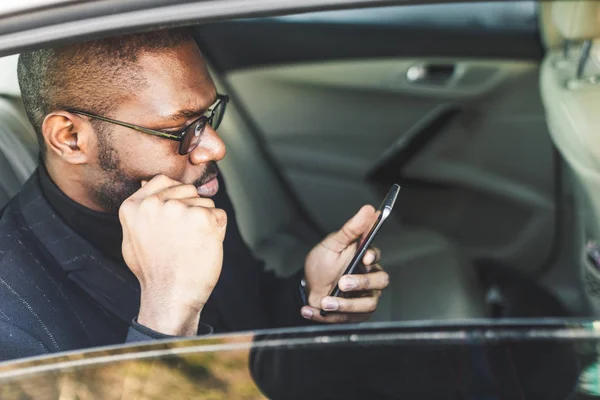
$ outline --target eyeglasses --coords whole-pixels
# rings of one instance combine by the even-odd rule
[[[69,112],[85,116],[102,121],[133,129],[140,132],[159,137],[175,141],[180,142],[179,151],[179,155],[186,155],[192,152],[199,144],[203,133],[208,123],[216,131],[221,124],[225,112],[226,106],[229,100],[229,96],[218,94],[215,103],[207,111],[204,115],[195,120],[178,132],[167,132],[145,128],[140,126],[104,117],[90,113],[74,109],[66,110]]]

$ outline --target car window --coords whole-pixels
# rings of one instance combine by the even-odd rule
[[[5,399],[95,398],[112,399],[128,398],[153,399],[172,397],[184,399],[241,398],[250,399],[273,398],[399,398],[403,397],[438,398],[450,395],[479,398],[541,397],[546,398],[585,398],[597,395],[599,389],[595,377],[597,367],[597,328],[591,323],[523,320],[511,323],[482,322],[478,325],[458,324],[393,324],[332,329],[318,328],[311,332],[294,330],[265,332],[253,334],[159,343],[132,348],[99,350],[0,366],[0,392]]]
[[[358,9],[311,13],[274,17],[275,20],[310,23],[310,22],[367,25],[400,25],[417,27],[423,29],[434,25],[446,29],[466,28],[470,27],[474,29],[481,28],[507,30],[535,30],[535,26],[537,5],[535,1],[507,1],[503,2],[481,2],[422,5],[392,6],[369,9]]]
[[[598,271],[600,264],[592,202],[553,141],[539,83],[548,66],[571,62],[569,49],[544,49],[540,30],[542,5],[534,1],[402,5],[229,20],[192,25],[192,34],[206,60],[218,93],[228,95],[227,112],[218,131],[229,155],[217,164],[223,187],[225,182],[237,249],[228,256],[233,266],[244,266],[252,253],[252,268],[264,265],[265,273],[258,278],[243,269],[223,271],[228,284],[206,313],[218,329],[206,338],[167,340],[136,346],[113,346],[63,353],[52,330],[62,328],[54,304],[60,303],[78,323],[74,349],[103,328],[112,336],[94,341],[99,347],[123,342],[129,328],[136,326],[136,302],[126,301],[130,289],[139,301],[138,281],[123,264],[110,279],[102,275],[101,248],[80,256],[74,241],[60,250],[53,246],[71,236],[73,229],[54,230],[50,222],[62,219],[50,207],[29,209],[39,220],[22,219],[41,231],[50,244],[34,251],[16,252],[0,247],[0,260],[27,253],[39,266],[27,281],[44,307],[38,311],[0,274],[0,286],[15,303],[0,304],[0,323],[16,328],[27,345],[39,339],[2,309],[17,303],[36,324],[45,338],[31,354],[57,353],[0,364],[0,398],[109,398],[445,398],[582,398],[599,395],[597,352]],[[287,293],[297,312],[306,300],[306,276],[301,273],[308,253],[327,235],[339,229],[364,204],[378,205],[393,183],[402,186],[395,209],[374,241],[390,281],[379,300],[368,321],[358,325],[321,325],[279,329],[306,321],[297,318],[273,320],[243,306],[262,304],[264,292]],[[14,56],[0,67],[4,79],[0,89],[0,221],[21,221],[18,213],[32,203],[16,197],[37,168],[39,153],[19,93]],[[58,288],[43,292],[36,280],[45,271],[44,257],[64,262],[64,272],[48,274]],[[70,109],[74,114],[143,131],[151,130],[124,117],[117,121],[95,113]],[[93,293],[84,306],[74,305],[63,294],[68,291]],[[257,320],[278,329],[225,334],[250,329]],[[91,330],[85,326],[93,312],[98,315]],[[234,306],[242,310],[235,319],[226,313]],[[15,232],[2,230],[1,240],[10,240]],[[97,288],[118,288],[110,297]],[[30,272],[14,267],[17,278]],[[264,307],[279,313],[278,303]],[[215,331],[207,323],[203,333]]]

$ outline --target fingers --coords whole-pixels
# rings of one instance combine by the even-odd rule
[[[218,232],[220,241],[224,240],[225,235],[226,231],[227,221],[227,215],[225,211],[221,209],[216,208],[196,207],[192,207],[191,219],[194,220],[198,223],[198,226],[203,226],[207,220],[212,227]]]
[[[367,251],[363,258],[363,264],[366,266],[370,266],[376,264],[380,261],[381,257],[381,251],[377,248],[374,247],[370,247]]]
[[[178,201],[180,201],[184,204],[189,207],[198,207],[211,208],[215,208],[215,202],[208,198],[194,197],[196,198],[185,198]]]
[[[327,312],[350,313],[358,314],[359,313],[371,313],[375,311],[379,300],[379,294],[375,292],[366,297],[352,298],[332,297],[328,296],[323,298],[321,301],[321,308]]]
[[[317,322],[324,323],[336,324],[347,323],[357,323],[362,322],[367,320],[370,314],[351,314],[337,313],[335,312],[329,313],[324,317],[320,315],[320,309],[308,306],[306,306],[301,309],[301,315],[306,319]]]
[[[344,292],[369,291],[374,290],[384,290],[389,284],[389,276],[386,272],[382,270],[380,266],[376,265],[370,268],[375,272],[371,272],[364,274],[346,275],[341,278],[338,283],[339,288]]]
[[[130,198],[139,200],[153,196],[158,200],[162,202],[166,202],[172,200],[186,200],[186,204],[190,206],[214,207],[214,202],[209,199],[203,199],[206,201],[196,201],[199,197],[197,189],[194,185],[188,184],[183,184],[164,175],[159,175],[148,181],[142,181],[142,187]]]
[[[119,213],[120,221],[124,223],[124,215],[138,204],[143,208],[155,210],[164,205],[171,216],[180,214],[186,209],[191,209],[192,215],[199,223],[209,221],[219,230],[220,234],[224,237],[227,223],[227,215],[224,210],[215,208],[214,201],[208,198],[202,198],[198,196],[197,188],[193,185],[187,184],[183,184],[164,175],[157,175],[149,181],[142,181],[142,185],[139,190],[122,204]]]
[[[221,228],[225,227],[227,223],[227,213],[222,209],[216,208],[214,203],[211,199],[196,197],[197,198],[175,199],[168,200],[168,204],[174,207],[179,207],[182,205],[193,209],[198,218],[211,218],[213,221],[216,227]]]
[[[306,306],[301,309],[301,313],[304,318],[317,322],[334,323],[361,322],[365,320],[376,310],[381,293],[378,289],[373,291],[365,292],[364,296],[356,298],[345,298],[328,296],[323,298],[320,303],[321,308]],[[327,312],[324,316],[320,314],[322,309]]]
[[[224,228],[227,224],[227,216],[226,212],[222,209],[217,208],[213,208],[211,209],[210,210],[210,214],[211,213],[216,222],[217,227],[222,228]],[[224,235],[224,231],[223,229],[223,233]]]
[[[186,184],[178,184],[180,185],[171,186],[155,194],[161,201],[165,201],[173,199],[186,199],[199,197],[197,189],[194,185]]]
[[[382,267],[378,264],[375,264],[371,265],[365,266],[365,270],[366,269],[368,273],[374,272],[383,271]]]
[[[325,246],[333,250],[340,252],[367,233],[371,228],[376,219],[376,211],[371,205],[366,205],[361,208],[340,230],[329,235],[324,241]]]
[[[166,189],[174,186],[178,186],[182,185],[181,183],[168,177],[164,175],[157,175],[145,184],[135,193],[129,198],[134,199],[138,199],[147,197],[158,193]]]

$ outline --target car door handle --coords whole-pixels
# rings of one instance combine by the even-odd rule
[[[455,64],[443,64],[417,64],[410,67],[406,73],[406,79],[410,84],[421,85],[444,85],[454,78],[456,74],[457,68]]]

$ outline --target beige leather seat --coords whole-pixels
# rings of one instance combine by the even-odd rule
[[[236,207],[238,220],[243,235],[256,254],[266,261],[268,268],[275,269],[280,275],[287,275],[302,267],[307,252],[320,238],[306,223],[277,178],[275,172],[262,156],[255,139],[236,110],[235,102],[231,102],[224,122],[220,132],[228,147],[228,155],[220,166],[226,178],[230,195]],[[387,243],[378,243],[384,254],[384,266],[391,274],[391,286],[382,299],[374,320],[447,319],[458,319],[484,316],[484,297],[477,285],[472,267],[448,240],[436,232],[424,229],[407,228],[399,231],[395,237]],[[16,76],[16,57],[0,59],[0,75],[3,79],[0,93],[7,97],[0,98],[0,163],[5,160],[11,169],[6,169],[0,164],[0,185],[6,185],[6,195],[0,198],[0,203],[13,195],[35,167],[35,136],[19,104],[19,93]]]
[[[548,125],[553,141],[572,171],[578,218],[578,226],[576,237],[580,257],[579,261],[584,289],[595,312],[600,314],[600,272],[587,260],[585,248],[587,243],[597,241],[600,245],[600,44],[594,40],[600,37],[600,2],[595,0],[569,0],[552,3],[552,19],[555,27],[564,39],[572,42],[569,51],[559,48],[549,51],[544,61],[541,71],[541,93],[546,112]]]
[[[0,58],[0,210],[7,201],[19,190],[23,182],[28,178],[35,168],[37,161],[37,143],[35,133],[26,116],[20,100],[20,93],[17,81],[16,72],[17,56]]]

